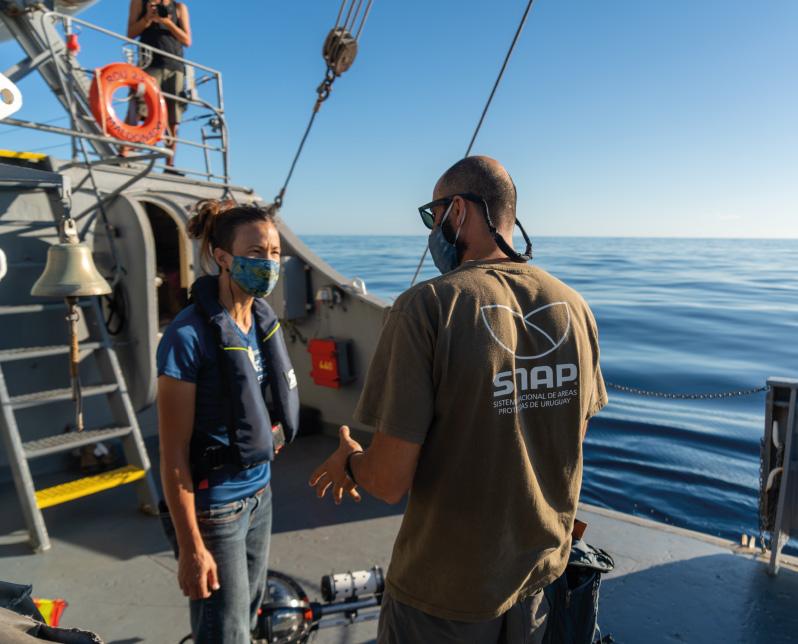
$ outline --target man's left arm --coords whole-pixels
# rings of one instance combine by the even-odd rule
[[[191,31],[189,13],[187,6],[183,3],[177,3],[176,9],[182,28],[179,26],[168,17],[164,18],[157,17],[153,21],[159,23],[166,27],[179,42],[186,47],[190,47],[192,43]]]
[[[340,429],[338,449],[320,466],[312,473],[309,484],[316,487],[317,496],[322,499],[330,487],[335,504],[341,503],[344,492],[348,493],[354,500],[359,501],[358,486],[373,496],[390,504],[395,504],[401,501],[411,487],[419,457],[421,445],[389,435],[381,431],[376,432],[368,449],[364,451],[358,442],[351,439],[348,427],[344,426]],[[347,474],[347,463],[351,476]]]

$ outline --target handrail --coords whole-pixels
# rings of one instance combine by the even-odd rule
[[[211,173],[202,172],[190,169],[172,166],[167,166],[161,163],[156,163],[155,168],[164,169],[168,168],[174,172],[178,172],[183,176],[187,177],[196,176],[203,177],[208,180],[215,179],[224,182],[227,187],[232,188],[233,184],[225,181],[225,177]]]
[[[197,143],[189,140],[183,139],[176,137],[170,137],[166,135],[167,139],[175,141],[176,143],[205,150],[220,152],[222,152],[224,148],[217,146],[212,146],[205,144],[201,143]]]
[[[207,104],[207,108],[213,110],[222,120],[224,116],[224,102],[222,84],[222,75],[220,71],[213,68],[176,55],[166,51],[127,37],[84,20],[54,11],[47,11],[44,16],[54,16],[62,20],[66,24],[78,24],[130,44],[137,47],[177,61],[208,73],[216,80],[217,100],[219,104],[218,109]],[[226,151],[225,154],[225,166],[227,166]],[[195,88],[200,86],[195,83]],[[208,81],[204,80],[202,84]]]
[[[190,121],[208,119],[210,125],[218,135],[218,145],[209,145],[203,130],[201,141],[165,136],[166,142],[173,141],[179,145],[203,150],[205,171],[191,171],[192,174],[229,185],[228,132],[224,114],[224,101],[221,71],[138,41],[85,20],[56,11],[43,11],[37,13],[36,20],[49,21],[53,26],[60,25],[65,33],[69,34],[75,25],[89,31],[111,37],[122,44],[136,47],[140,53],[144,51],[173,60],[199,71],[196,75],[201,77],[191,81],[192,94],[183,96],[161,91],[165,99],[186,106],[194,106],[207,113],[198,115]],[[8,118],[7,124],[72,137],[74,150],[74,140],[78,138],[114,146],[123,146],[160,155],[164,158],[171,158],[174,153],[169,149],[121,140],[111,136],[87,132],[78,123],[69,128],[60,128],[34,122]],[[48,56],[58,68],[57,57],[72,55],[64,48],[62,40],[51,42],[48,37],[46,44]],[[209,153],[220,154],[223,170],[221,175],[212,172]],[[198,96],[197,89],[211,81],[215,81],[215,90],[211,89],[208,97],[213,103]],[[93,70],[73,65],[71,73],[91,74]],[[100,157],[114,163],[114,159],[101,150]],[[79,120],[86,118],[82,113],[74,116]]]
[[[2,122],[8,125],[52,133],[70,136],[79,136],[91,140],[118,145],[121,141],[115,138],[56,126],[41,124],[33,122],[11,118],[7,118]],[[141,143],[129,142],[123,142],[126,146],[156,153],[160,156],[171,157],[173,153],[171,150]]]
[[[82,162],[71,162],[59,167],[59,171],[63,172],[65,170],[73,168],[82,168],[95,167],[103,165],[112,166],[116,166],[133,162],[137,163],[153,159],[157,160],[163,158],[163,154],[159,148],[159,153],[144,154],[133,157],[117,156],[92,161],[88,163]]]
[[[218,77],[222,76],[220,71],[210,67],[170,53],[154,47],[107,29],[73,16],[54,11],[46,11],[43,16],[54,16],[65,21],[85,26],[91,29],[129,43],[134,46],[146,48],[156,53],[173,59],[210,73]]]

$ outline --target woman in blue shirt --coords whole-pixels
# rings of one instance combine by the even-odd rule
[[[194,642],[219,644],[249,644],[258,609],[264,598],[271,524],[270,464],[273,455],[272,428],[264,397],[269,388],[280,407],[276,420],[291,425],[291,435],[295,430],[297,410],[296,383],[276,316],[262,298],[273,289],[279,274],[280,239],[272,214],[262,208],[210,201],[201,203],[186,227],[192,237],[200,240],[204,268],[218,267],[218,277],[201,277],[192,288],[192,303],[180,312],[164,333],[157,352],[159,432],[163,489],[176,534],[178,557],[178,582],[189,599]]]

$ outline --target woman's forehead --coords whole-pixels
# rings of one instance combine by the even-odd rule
[[[266,246],[279,244],[279,235],[275,226],[272,222],[263,221],[244,224],[237,227],[234,242],[237,245],[245,244]]]

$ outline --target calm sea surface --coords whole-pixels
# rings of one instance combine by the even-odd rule
[[[668,392],[714,392],[762,386],[769,375],[798,376],[798,240],[705,240],[590,238],[543,238],[536,240],[534,262],[582,293],[596,314],[601,338],[601,362],[605,381]],[[610,404],[591,423],[585,449],[584,501],[737,540],[741,533],[758,534],[759,443],[764,425],[764,394],[724,400],[690,401],[647,398],[610,391]],[[310,247],[346,277],[363,277],[370,292],[390,301],[407,288],[427,239],[423,237],[302,236]],[[428,258],[422,280],[438,273]]]

